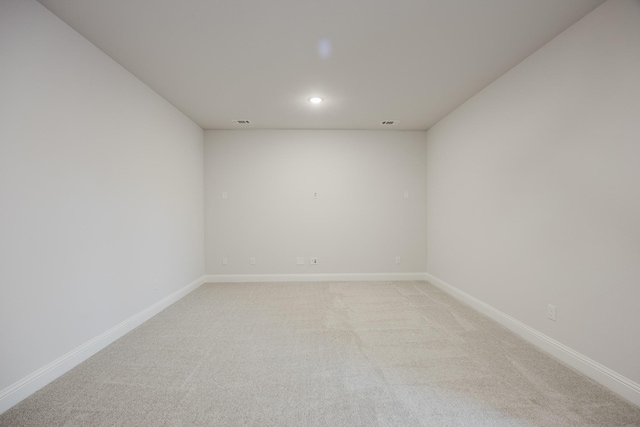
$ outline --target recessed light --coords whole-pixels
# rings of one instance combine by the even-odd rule
[[[323,100],[322,98],[318,97],[311,97],[309,100],[310,102],[314,104],[318,104],[322,102]]]

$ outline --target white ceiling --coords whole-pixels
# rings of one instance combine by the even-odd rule
[[[261,128],[334,129],[382,129],[381,120],[400,120],[391,130],[426,130],[441,118],[600,4],[603,0],[261,0],[39,0],[42,4],[135,75],[205,129]],[[329,56],[323,57],[318,48],[320,40],[331,47]],[[316,107],[307,101],[313,95],[322,96],[326,101]],[[234,125],[232,119],[250,119],[250,126]]]

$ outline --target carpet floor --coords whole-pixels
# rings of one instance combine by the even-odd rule
[[[624,400],[588,378],[542,352],[499,325],[426,282],[351,282],[347,283],[294,283],[206,284],[0,416],[0,426],[424,426],[640,426],[640,408]]]

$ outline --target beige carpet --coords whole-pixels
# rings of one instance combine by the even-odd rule
[[[539,351],[510,332],[426,282],[206,284],[48,386],[0,416],[0,426],[415,426],[640,426],[640,409]]]

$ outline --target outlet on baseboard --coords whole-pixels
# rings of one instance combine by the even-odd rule
[[[310,264],[313,265],[317,265],[318,263],[318,258],[316,257],[310,257]]]
[[[304,257],[297,257],[296,261],[297,263],[297,265],[304,265]]]
[[[256,263],[256,259],[255,257],[251,257],[250,259],[250,263],[251,265],[255,265]]]
[[[400,256],[397,256],[395,259],[395,264],[399,264],[401,263],[400,260]]]
[[[549,319],[555,321],[556,321],[556,308],[554,305],[548,304],[547,309],[547,314]]]
[[[228,265],[228,258],[224,257],[222,259],[222,265]]]

